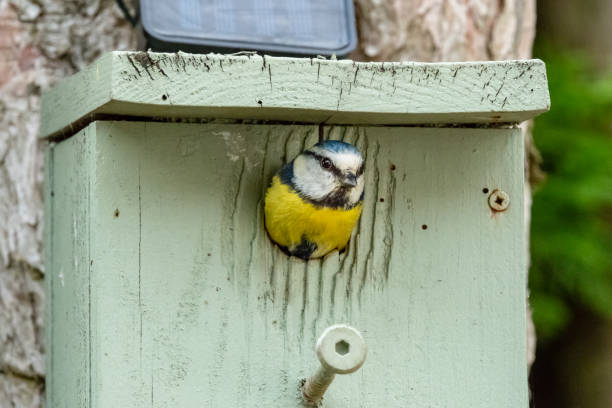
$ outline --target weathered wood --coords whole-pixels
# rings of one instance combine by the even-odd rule
[[[91,187],[94,181],[91,137],[95,136],[95,128],[90,127],[66,141],[51,148],[47,154],[47,181],[45,186],[46,226],[45,243],[47,275],[46,282],[48,308],[46,328],[47,373],[52,373],[47,378],[47,406],[52,407],[92,407],[91,395],[92,357],[91,340],[93,336],[91,316],[92,294],[97,294],[91,285],[91,250],[93,234],[91,220]]]
[[[344,124],[416,124],[521,122],[549,109],[549,99],[544,62],[537,60],[490,62],[435,63],[364,63],[345,60],[302,59],[243,55],[228,56],[212,54],[208,55],[114,52],[105,55],[87,69],[64,81],[44,96],[41,135],[46,138],[72,132],[99,115],[138,116],[185,119],[220,118],[246,120],[270,120],[309,123]]]
[[[325,395],[326,407],[344,406],[514,408],[528,406],[525,360],[525,238],[523,230],[523,156],[521,130],[378,127],[324,127],[324,136],[353,142],[365,153],[367,186],[363,215],[346,252],[307,262],[288,257],[270,243],[263,226],[262,198],[268,182],[284,161],[318,140],[317,125],[230,125],[133,122],[95,122],[77,136],[57,144],[52,157],[53,191],[51,210],[53,256],[49,266],[53,312],[51,324],[50,407],[70,406],[299,407],[299,380],[312,374],[319,364],[314,353],[316,338],[332,323],[348,323],[362,331],[369,348],[368,360],[358,373],[338,377]],[[512,200],[506,212],[492,213],[482,188],[503,189]]]

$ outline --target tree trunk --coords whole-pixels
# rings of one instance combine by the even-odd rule
[[[48,88],[58,79],[77,71],[107,50],[136,48],[137,37],[112,0],[51,0],[43,2],[35,0],[0,0],[0,408],[15,406],[26,408],[43,406],[44,389],[44,347],[42,323],[43,273],[41,248],[42,224],[42,157],[37,138],[41,89]],[[535,19],[535,0],[356,0],[360,45],[352,58],[360,60],[415,60],[420,61],[473,60],[529,58],[533,39]],[[530,204],[530,194],[527,190],[526,201]]]
[[[33,0],[0,0],[0,407],[38,407],[43,405],[44,388],[43,291],[42,284],[43,276],[41,238],[42,234],[42,155],[38,140],[40,93],[58,79],[73,73],[108,50],[134,48],[135,38],[129,25],[125,23],[113,0],[54,0],[42,2]]]

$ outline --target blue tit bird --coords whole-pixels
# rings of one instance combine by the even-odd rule
[[[303,152],[285,166],[274,176],[265,196],[265,225],[271,239],[287,253],[305,260],[322,257],[334,250],[343,250],[349,241],[352,231],[361,214],[364,190],[364,163],[362,155],[356,147],[348,143],[329,140],[317,144]]]

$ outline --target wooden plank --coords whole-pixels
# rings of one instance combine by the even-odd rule
[[[332,323],[348,323],[362,330],[370,351],[364,367],[355,374],[336,378],[324,399],[327,406],[427,406],[485,408],[512,408],[528,406],[525,361],[525,247],[523,225],[523,149],[520,129],[469,129],[326,126],[324,137],[354,142],[366,154],[366,191],[364,211],[347,252],[308,262],[287,257],[270,243],[263,226],[262,199],[268,181],[281,164],[318,139],[317,126],[193,124],[98,122],[95,127],[95,161],[91,200],[92,306],[92,406],[208,406],[213,407],[300,406],[297,390],[299,380],[313,373],[318,364],[313,350],[318,335]],[[62,326],[61,308],[53,316],[53,344],[74,344],[81,332]],[[512,201],[503,213],[492,213],[482,188],[505,190]],[[53,395],[70,383],[54,362]],[[70,245],[54,248],[54,264],[72,256]],[[54,223],[57,241],[67,240],[71,231]],[[54,179],[70,179],[68,163]],[[74,292],[61,301],[66,305],[83,295]],[[54,214],[65,217],[66,207],[55,207]],[[78,366],[85,356],[77,353],[71,364]]]
[[[53,285],[52,281],[54,272],[53,267],[53,222],[55,218],[54,211],[54,180],[53,176],[54,170],[54,151],[55,145],[51,143],[45,146],[44,153],[44,166],[43,197],[44,212],[43,245],[43,257],[45,264],[45,277],[44,281],[45,295],[44,319],[45,325],[45,361],[46,381],[45,406],[52,407],[53,383],[53,348],[52,341],[53,339],[52,330],[48,322],[53,322],[53,310],[52,293]]]
[[[141,266],[143,254],[140,249],[142,238],[140,209],[142,205],[141,198],[140,167],[143,154],[140,150],[144,146],[146,124],[142,122],[129,122],[116,129],[111,123],[95,124],[95,156],[91,159],[96,163],[95,182],[92,192],[95,198],[92,202],[91,210],[92,214],[91,227],[96,233],[92,238],[92,285],[95,289],[92,294],[92,324],[97,334],[92,340],[93,357],[92,370],[93,407],[117,407],[121,406],[140,407],[150,406],[150,398],[152,375],[151,368],[152,360],[143,355],[143,348],[147,340],[143,334],[143,326],[149,317],[147,313],[147,302],[143,299]],[[119,375],[123,380],[117,381]]]
[[[91,403],[91,333],[90,296],[91,285],[90,262],[91,226],[90,201],[93,163],[91,149],[95,134],[89,126],[70,139],[52,147],[47,154],[47,181],[45,185],[46,231],[45,241],[47,296],[49,305],[47,331],[47,406],[52,407],[89,407]]]
[[[41,137],[50,137],[71,133],[96,117],[112,115],[170,119],[220,119],[281,121],[307,123],[348,124],[395,124],[506,123],[521,122],[549,109],[550,104],[544,63],[539,60],[489,62],[435,63],[365,63],[345,60],[303,59],[249,55],[205,55],[132,52],[113,52],[105,55],[87,69],[64,81],[43,96]]]

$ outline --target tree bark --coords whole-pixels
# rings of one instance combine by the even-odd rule
[[[43,405],[44,387],[44,347],[42,321],[43,306],[42,221],[42,154],[37,138],[41,89],[48,88],[58,79],[74,73],[106,51],[116,49],[135,49],[138,37],[124,19],[112,0],[0,0],[0,407],[38,407]],[[352,57],[358,60],[393,60],[448,61],[528,58],[531,54],[535,20],[535,0],[355,0],[356,6],[360,44]],[[532,361],[534,336],[530,335],[530,357]],[[532,152],[529,132],[526,136],[528,152]],[[530,191],[525,197],[529,211]]]
[[[44,405],[44,354],[43,315],[42,212],[42,154],[38,139],[40,92],[59,79],[75,72],[108,50],[135,48],[135,36],[112,0],[53,0],[42,2],[34,0],[0,0],[0,407],[38,407]]]

